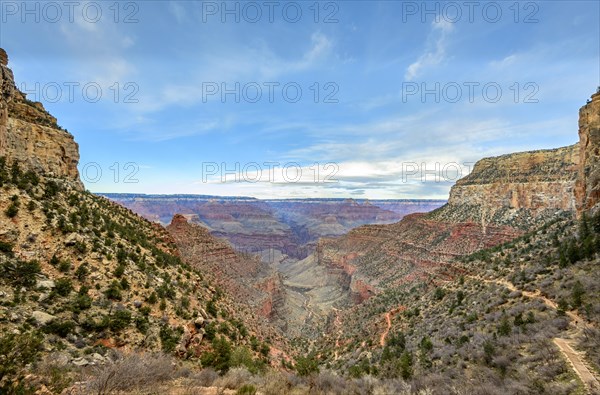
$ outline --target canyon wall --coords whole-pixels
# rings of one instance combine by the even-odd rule
[[[485,226],[489,224],[504,225],[525,230],[550,217],[559,212],[574,212],[576,207],[574,192],[580,158],[578,144],[562,148],[518,153],[483,159],[477,162],[470,174],[456,183],[451,190],[448,204],[439,210],[432,212],[431,218],[443,221],[458,222],[476,222]]]
[[[580,140],[579,147],[581,160],[579,166],[579,173],[575,192],[578,214],[593,208],[600,200],[600,172],[598,166],[600,163],[600,86],[597,91],[586,104],[579,110],[579,136]]]
[[[83,189],[83,185],[80,180],[77,166],[79,159],[78,146],[72,135],[58,126],[56,119],[46,111],[41,103],[29,101],[24,94],[17,89],[12,72],[8,67],[8,57],[3,49],[0,49],[0,86],[2,94],[0,96],[0,156],[5,157],[8,163],[18,162],[21,168],[34,171],[48,177],[54,177],[69,180],[77,189]]]

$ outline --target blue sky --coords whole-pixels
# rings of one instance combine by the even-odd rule
[[[80,143],[80,167],[86,187],[94,192],[188,193],[277,197],[443,198],[459,173],[465,175],[472,163],[481,158],[511,152],[564,146],[577,142],[577,112],[600,83],[600,13],[598,1],[403,2],[399,1],[281,2],[204,2],[198,1],[78,2],[70,9],[61,2],[22,3],[6,1],[1,4],[0,46],[6,49],[18,84],[32,100],[39,100]]]

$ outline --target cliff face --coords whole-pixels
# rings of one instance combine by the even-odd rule
[[[522,229],[526,229],[547,218],[554,215],[557,211],[574,212],[576,204],[574,192],[580,158],[578,144],[563,148],[519,153],[484,159],[477,162],[470,175],[458,181],[451,190],[448,205],[432,213],[431,218],[444,221],[457,222],[475,222],[486,226],[490,224],[502,225]]]
[[[62,178],[71,181],[77,189],[83,189],[77,168],[79,157],[78,146],[72,135],[58,126],[56,119],[45,110],[42,104],[29,101],[16,87],[12,71],[7,67],[8,58],[4,50],[0,48],[0,156],[4,156],[8,163],[18,162],[21,168],[35,171],[50,177]]]
[[[600,160],[600,92],[592,96],[593,100],[581,109],[579,125],[581,144],[557,149],[525,152],[484,159],[478,161],[470,175],[458,181],[452,189],[446,205],[428,214],[407,215],[401,222],[389,225],[369,225],[360,227],[339,238],[320,240],[316,254],[312,256],[313,265],[330,271],[338,267],[346,276],[343,286],[337,287],[343,292],[336,302],[338,307],[349,300],[360,303],[372,295],[405,283],[418,283],[443,281],[455,276],[452,262],[455,258],[509,241],[552,218],[572,216],[576,211],[593,207],[600,199],[598,188],[600,176],[595,170]],[[313,306],[314,311],[319,307],[326,314],[333,314],[334,306]]]
[[[594,207],[600,200],[600,173],[598,169],[600,162],[600,90],[592,96],[590,101],[579,110],[579,134],[580,142],[579,146],[581,159],[579,166],[579,175],[577,181],[577,186],[575,192],[578,214],[579,214]]]

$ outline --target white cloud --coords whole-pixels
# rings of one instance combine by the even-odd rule
[[[423,69],[438,65],[446,58],[447,52],[447,36],[453,31],[454,27],[451,23],[441,20],[442,21],[432,23],[432,28],[428,38],[425,51],[415,62],[408,66],[405,75],[405,81],[411,81],[420,75]]]

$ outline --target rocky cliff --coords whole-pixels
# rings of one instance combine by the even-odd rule
[[[536,223],[552,216],[558,211],[575,212],[575,197],[574,192],[579,162],[579,148],[577,144],[569,147],[511,154],[493,158],[486,158],[478,161],[469,175],[460,180],[452,187],[447,205],[431,214],[430,218],[443,221],[458,222],[475,222],[485,227],[490,224],[503,225],[521,229],[527,229]]]
[[[600,87],[598,90],[579,111],[579,135],[580,141],[579,146],[581,159],[579,166],[579,173],[575,192],[577,204],[577,209],[579,214],[594,207],[600,200],[600,172],[597,167],[600,163]]]
[[[354,229],[342,237],[321,239],[316,253],[305,261],[313,265],[304,269],[331,274],[335,268],[346,275],[335,289],[339,295],[333,304],[319,304],[319,298],[312,297],[310,309],[331,315],[336,308],[347,307],[349,302],[361,302],[373,295],[405,284],[436,283],[446,281],[456,275],[452,263],[458,257],[507,242],[550,219],[572,217],[577,210],[593,207],[599,200],[598,184],[600,176],[595,170],[600,159],[600,92],[580,110],[579,132],[582,143],[562,148],[518,153],[479,160],[468,176],[458,181],[451,191],[447,204],[431,213],[408,215],[400,222],[389,225],[368,225]],[[324,283],[321,287],[314,287],[309,291],[317,294],[331,285]]]
[[[76,188],[83,189],[83,185],[80,181],[77,166],[79,159],[78,145],[74,140],[73,136],[59,126],[56,119],[46,111],[41,103],[29,101],[24,94],[17,89],[12,72],[8,67],[8,57],[5,51],[0,48],[0,85],[2,94],[0,96],[0,156],[4,156],[9,163],[17,162],[22,168],[34,171],[52,178],[59,178],[66,179],[72,182]]]

